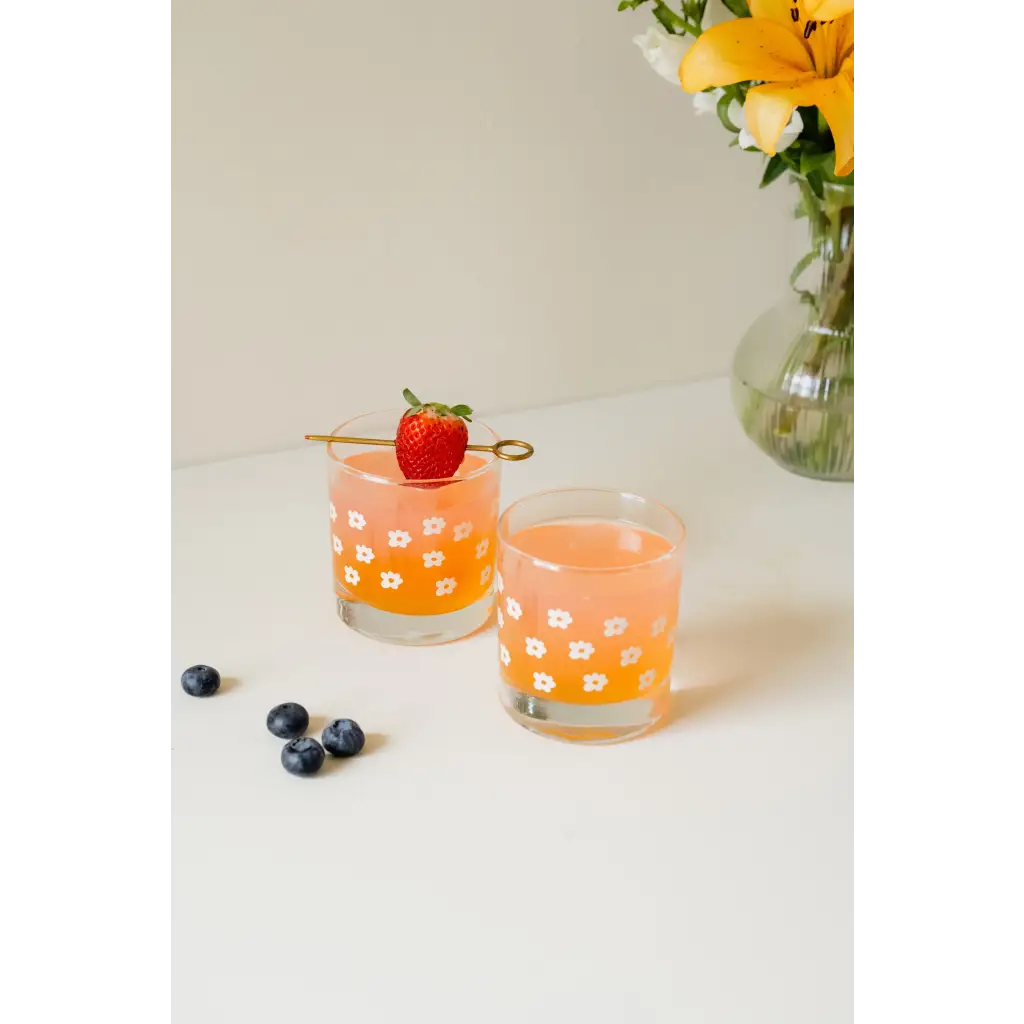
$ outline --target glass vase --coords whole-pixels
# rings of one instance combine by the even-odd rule
[[[791,275],[792,294],[757,319],[741,341],[734,358],[732,373],[733,400],[746,435],[782,467],[796,474],[821,480],[852,481],[854,477],[854,186],[825,183],[819,195],[804,178],[796,178],[800,198],[795,214],[808,220],[811,247]]]

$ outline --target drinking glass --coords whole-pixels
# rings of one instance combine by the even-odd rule
[[[685,528],[678,516],[662,504],[636,495],[595,489],[566,489],[530,495],[508,507],[499,520],[497,569],[499,662],[502,701],[510,716],[524,727],[544,735],[590,743],[613,742],[634,737],[652,727],[668,709]]]
[[[500,460],[490,453],[467,453],[455,477],[442,480],[406,480],[399,468],[394,448],[330,442],[327,446],[333,574],[338,614],[346,624],[360,632],[386,642],[414,645],[436,644],[464,637],[484,625],[492,611],[493,563],[499,502]],[[359,416],[337,427],[331,436],[393,438],[402,409]],[[494,444],[499,438],[482,423],[469,423],[469,444]]]

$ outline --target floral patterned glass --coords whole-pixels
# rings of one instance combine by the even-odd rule
[[[393,448],[339,444],[328,444],[331,546],[338,613],[345,622],[360,632],[388,642],[408,644],[441,643],[468,635],[486,623],[492,608],[492,577],[499,495],[500,460],[488,454],[468,453],[454,479],[443,481],[408,481],[401,474]],[[335,436],[393,438],[402,410],[360,416],[338,427]],[[498,439],[488,427],[474,422],[469,424],[470,444],[494,444]]]
[[[534,732],[585,742],[610,742],[635,737],[655,724],[668,708],[685,528],[676,515],[663,505],[638,496],[610,491],[574,489],[530,495],[506,509],[498,525],[499,546],[496,584],[498,592],[499,660],[502,700],[511,717]]]

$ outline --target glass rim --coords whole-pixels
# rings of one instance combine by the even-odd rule
[[[676,557],[683,546],[687,536],[687,528],[679,515],[665,503],[628,491],[623,491],[612,488],[578,487],[550,488],[520,497],[505,509],[499,518],[496,529],[496,536],[501,545],[538,565],[560,571],[592,573],[625,573],[652,566]],[[635,500],[647,506],[656,508],[668,515],[677,528],[679,535],[675,541],[652,529],[670,544],[669,549],[661,554],[628,566],[580,566],[544,559],[524,551],[509,540],[508,519],[513,510],[531,501],[553,495],[574,495],[589,495],[613,496]],[[638,527],[650,529],[640,523],[632,523]]]
[[[421,487],[425,484],[443,483],[448,484],[472,480],[490,471],[502,461],[492,453],[483,453],[473,452],[468,454],[484,456],[485,461],[481,466],[462,476],[435,478],[397,480],[364,471],[348,464],[335,453],[333,444],[325,444],[330,463],[350,475],[369,481],[386,485],[404,487]],[[377,416],[384,416],[394,412],[397,421],[405,410],[396,407],[357,415],[343,422],[330,432],[330,437],[345,433],[355,424],[362,420]],[[486,431],[492,445],[501,439],[493,429],[483,422],[473,420],[473,425]]]

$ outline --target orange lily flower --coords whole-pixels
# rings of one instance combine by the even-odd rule
[[[679,79],[684,90],[691,93],[747,81],[763,82],[747,91],[745,106],[747,126],[762,151],[775,156],[777,143],[796,106],[816,106],[827,121],[835,143],[835,175],[844,177],[853,171],[854,47],[853,0],[748,0],[752,16],[726,21],[704,31],[686,54],[679,65]]]
[[[804,0],[804,7],[809,17],[821,20],[831,20],[853,12],[853,0]]]

